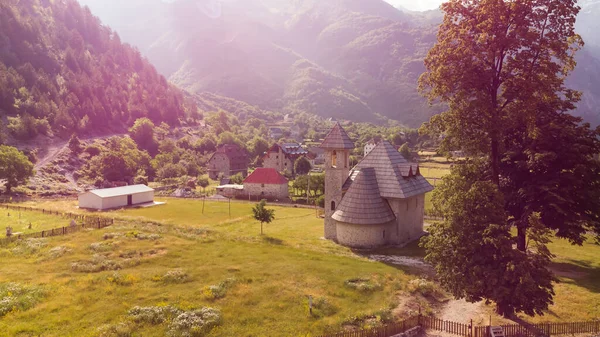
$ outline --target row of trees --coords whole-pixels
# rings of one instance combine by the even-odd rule
[[[498,313],[509,316],[516,312],[532,315],[543,313],[553,301],[555,278],[548,269],[553,256],[547,246],[553,234],[574,244],[582,244],[590,231],[600,235],[600,163],[594,158],[600,151],[600,129],[594,129],[569,113],[581,98],[581,94],[566,87],[565,79],[575,66],[574,54],[584,44],[573,28],[579,9],[574,0],[481,1],[451,0],[442,5],[445,16],[438,35],[438,40],[425,61],[427,71],[420,79],[421,87],[432,102],[442,101],[449,107],[446,112],[431,119],[421,130],[435,137],[443,134],[442,150],[464,150],[473,157],[462,165],[455,165],[451,173],[435,191],[433,200],[436,210],[445,218],[444,222],[431,227],[431,235],[425,240],[426,260],[434,265],[442,285],[455,296],[472,302],[484,299],[496,302]]]

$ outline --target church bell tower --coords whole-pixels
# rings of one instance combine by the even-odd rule
[[[330,240],[337,241],[337,234],[335,221],[331,217],[342,200],[342,188],[349,175],[350,167],[349,159],[351,150],[354,149],[354,144],[340,124],[338,122],[328,134],[320,146],[325,152],[325,210],[324,233],[325,238]]]

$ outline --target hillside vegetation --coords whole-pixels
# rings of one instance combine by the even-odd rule
[[[307,112],[326,117],[343,118],[356,121],[381,122],[391,118],[411,127],[418,127],[432,115],[442,111],[443,107],[429,107],[417,91],[417,78],[424,71],[423,59],[433,45],[442,16],[438,10],[424,13],[404,12],[381,0],[235,0],[221,1],[221,7],[213,13],[206,8],[205,1],[134,1],[100,0],[80,0],[92,8],[93,12],[122,35],[125,40],[134,44],[156,65],[157,69],[174,83],[194,93],[208,92],[243,101],[267,110],[281,111],[286,113]],[[597,38],[592,34],[596,9],[590,2],[581,2],[584,7],[578,28],[590,46],[578,54],[579,65],[568,85],[585,93],[576,113],[595,123],[599,121],[597,106],[600,96],[596,79],[600,73],[599,58],[595,47]]]
[[[53,135],[69,135],[74,132],[85,133],[123,130],[139,117],[147,117],[157,122],[165,122],[172,125],[177,124],[181,118],[195,115],[196,107],[180,90],[170,85],[140,53],[137,49],[122,43],[118,35],[109,28],[101,25],[99,19],[93,15],[88,8],[82,8],[77,1],[8,0],[0,2],[0,118],[14,137],[19,140],[29,140],[38,134]]]

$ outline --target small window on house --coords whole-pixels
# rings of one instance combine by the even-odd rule
[[[284,166],[287,166],[287,163],[285,163]]]
[[[280,157],[277,155],[276,158],[277,159]]]
[[[334,150],[332,153],[332,158],[331,163],[332,167],[336,167],[337,165],[337,152]]]
[[[265,184],[260,184],[262,185],[260,186],[264,188],[265,186]]]
[[[335,201],[331,201],[331,209],[333,212],[336,208]]]
[[[385,234],[386,234],[384,229],[383,232],[383,237],[385,240]]]

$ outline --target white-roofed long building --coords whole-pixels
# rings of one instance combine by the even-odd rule
[[[78,199],[80,208],[100,210],[104,210],[130,206],[151,203],[154,201],[154,189],[151,188],[145,185],[133,185],[129,186],[91,190],[79,195]]]
[[[383,141],[378,144],[353,168],[349,167],[348,155],[354,144],[340,125],[336,124],[320,146],[326,151],[325,184],[325,237],[346,246],[357,248],[370,248],[386,245],[401,245],[419,238],[423,233],[425,193],[430,192],[433,188],[421,174],[417,163],[408,162],[390,143]]]

